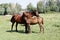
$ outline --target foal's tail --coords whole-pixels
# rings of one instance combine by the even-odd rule
[[[14,22],[14,17],[13,15],[10,21],[13,22]]]
[[[42,17],[42,24],[44,24],[43,19]]]

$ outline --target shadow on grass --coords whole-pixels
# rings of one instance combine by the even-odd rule
[[[18,30],[20,31],[17,31],[17,33],[26,33],[22,30]],[[12,30],[8,30],[5,32],[16,32],[16,30],[10,31]]]
[[[52,26],[59,27],[60,27],[60,25],[59,24],[55,24]]]
[[[17,34],[18,33],[19,33],[28,34],[23,31],[25,30],[18,30]],[[16,30],[10,31],[12,30],[8,30],[5,32],[16,32]],[[32,31],[32,33],[37,33],[39,32]]]
[[[32,31],[32,33],[40,33],[38,32]]]

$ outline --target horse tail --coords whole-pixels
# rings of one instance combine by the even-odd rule
[[[43,19],[42,17],[42,24],[44,24]]]
[[[14,17],[13,15],[10,21],[13,22],[14,22]]]

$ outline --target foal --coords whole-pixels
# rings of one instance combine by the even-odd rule
[[[35,17],[37,16],[30,18],[29,17],[25,17],[25,20],[27,24],[25,25],[27,25],[27,29],[29,33],[31,32],[30,25],[39,24],[40,29],[40,33],[42,30],[44,32],[43,22],[43,18],[41,17]]]

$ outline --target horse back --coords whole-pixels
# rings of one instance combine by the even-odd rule
[[[12,22],[21,22],[22,19],[22,15],[16,14],[12,16],[11,21]]]

